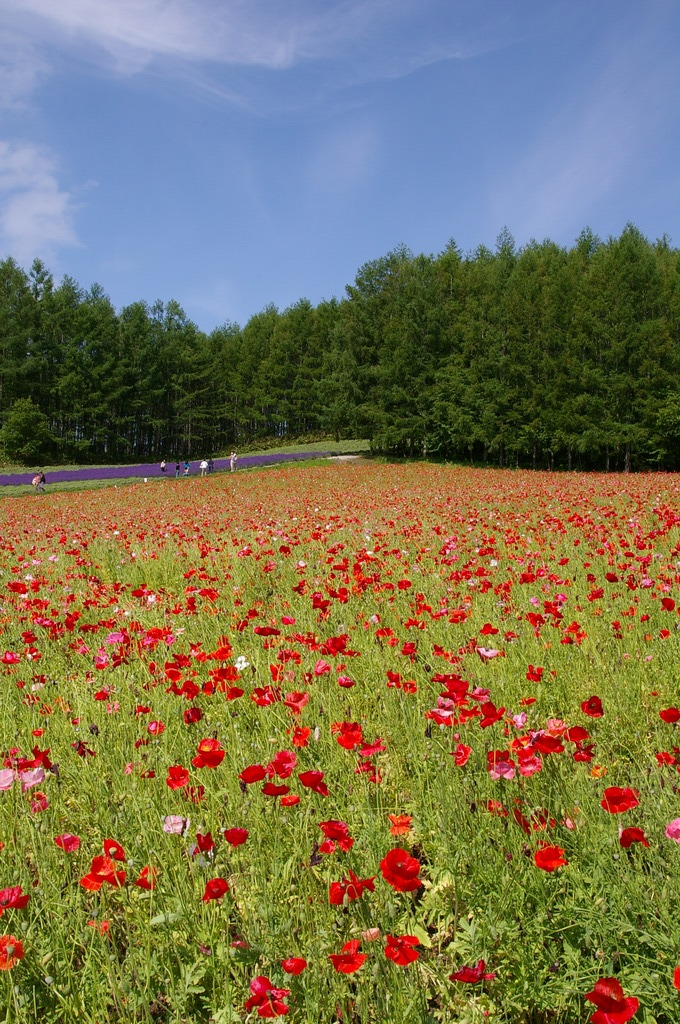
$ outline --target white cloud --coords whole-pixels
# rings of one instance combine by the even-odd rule
[[[55,160],[51,155],[33,144],[0,140],[0,250],[24,264],[32,261],[34,257],[50,258],[57,249],[63,246],[78,244],[73,225],[74,204],[72,195],[60,187],[57,177]]]
[[[288,68],[299,62],[347,58],[368,68],[368,57],[374,74],[402,73],[437,59],[466,56],[487,48],[498,32],[499,14],[495,4],[480,5],[479,0],[422,0],[307,0],[58,0],[4,0],[3,7],[25,31],[52,44],[56,43],[55,30],[63,42],[81,43],[84,39],[110,53],[121,71],[133,73],[155,58],[173,58],[276,69]]]

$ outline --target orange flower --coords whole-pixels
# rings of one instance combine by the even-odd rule
[[[108,920],[104,920],[98,921],[94,919],[90,919],[87,923],[88,926],[93,928],[97,930],[100,935],[105,935],[109,931],[110,927],[110,923]]]
[[[395,836],[404,835],[408,834],[411,829],[411,824],[412,816],[403,814],[396,815],[394,814],[388,814],[388,817],[391,822],[390,833]]]

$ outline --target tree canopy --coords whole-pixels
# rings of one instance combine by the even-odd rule
[[[304,298],[282,311],[268,305],[242,326],[227,322],[206,335],[191,322],[177,302],[136,302],[117,312],[99,284],[85,290],[67,276],[58,284],[38,259],[26,273],[11,257],[0,263],[0,413],[7,452],[16,421],[29,436],[26,400],[40,416],[34,431],[41,454],[49,443],[63,460],[115,462],[203,455],[269,436],[284,439],[326,433],[338,437],[368,437],[376,451],[541,467],[618,469],[680,466],[680,254],[665,238],[652,244],[631,224],[604,242],[585,229],[570,249],[547,240],[518,247],[504,228],[493,251],[483,246],[464,256],[453,240],[437,255],[414,254],[403,246],[361,266],[343,298],[313,305]]]

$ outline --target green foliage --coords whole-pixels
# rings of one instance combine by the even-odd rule
[[[53,440],[49,430],[47,418],[33,402],[30,398],[16,400],[6,417],[0,433],[0,443],[7,458],[22,464],[30,465],[42,461],[49,453]]]
[[[134,303],[117,313],[100,285],[85,291],[67,277],[56,287],[48,269],[37,259],[27,275],[11,258],[0,263],[0,416],[19,399],[31,397],[45,414],[63,459],[97,463],[197,457],[246,447],[267,436],[284,440],[325,431],[337,439],[370,437],[374,450],[392,456],[432,456],[537,468],[598,469],[680,468],[680,436],[673,403],[680,362],[680,256],[665,238],[652,244],[629,224],[618,237],[602,241],[586,228],[569,250],[547,240],[518,247],[506,227],[499,234],[494,251],[482,246],[464,256],[452,239],[438,256],[411,253],[404,245],[362,266],[342,300],[322,301],[316,308],[304,298],[282,311],[270,304],[242,326],[228,322],[206,336],[189,320],[177,302]]]

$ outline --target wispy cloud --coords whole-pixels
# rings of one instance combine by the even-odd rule
[[[8,29],[3,32],[2,45],[0,52],[0,109],[22,111],[36,86],[49,73],[49,66],[45,58],[31,40],[21,33]]]
[[[657,58],[661,48],[653,44],[654,33],[661,30],[661,22],[647,27],[647,33],[631,31],[626,39],[611,37],[599,51],[597,65],[601,70],[590,79],[580,78],[562,108],[542,124],[532,144],[521,159],[510,169],[499,159],[498,170],[490,184],[490,207],[496,226],[507,222],[524,237],[558,236],[589,223],[610,194],[623,191],[653,159],[655,135],[668,123],[669,105],[674,104],[680,82],[676,61],[671,64]]]
[[[273,69],[287,69],[300,62],[351,58],[352,62],[372,67],[374,74],[395,74],[438,59],[467,56],[498,44],[498,12],[486,12],[471,0],[404,0],[329,0],[323,4],[314,0],[178,0],[49,0],[4,0],[5,13],[13,16],[14,25],[54,46],[57,32],[63,44],[78,45],[86,41],[108,52],[121,71],[135,72],[158,57]]]
[[[379,134],[375,126],[368,123],[355,120],[322,138],[310,162],[308,173],[308,187],[317,193],[328,194],[343,201],[348,192],[365,181],[367,175],[376,174],[376,160],[379,154]]]
[[[19,143],[0,140],[0,250],[23,263],[30,263],[34,257],[49,258],[61,247],[78,244],[73,224],[74,210],[73,196],[59,185],[55,160],[50,154],[30,143]]]
[[[189,308],[193,310],[196,315],[200,314],[202,319],[209,319],[218,324],[228,324],[234,322],[235,310],[237,305],[234,285],[232,281],[227,278],[220,278],[204,283],[198,287],[188,287],[183,300]]]

